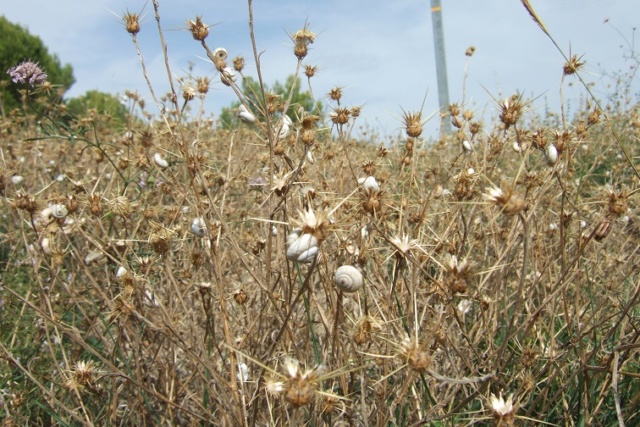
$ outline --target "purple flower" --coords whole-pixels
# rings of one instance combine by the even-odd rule
[[[7,72],[11,77],[14,83],[28,83],[31,85],[41,84],[45,82],[47,78],[47,74],[41,69],[38,63],[28,60],[29,61],[24,61],[18,65],[9,69]]]
[[[265,179],[259,176],[257,177],[248,179],[247,182],[248,185],[250,190],[255,190],[262,191],[266,185],[267,183]]]

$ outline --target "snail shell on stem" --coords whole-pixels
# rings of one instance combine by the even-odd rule
[[[52,215],[56,218],[60,219],[64,218],[68,215],[68,211],[67,207],[63,204],[55,204],[51,206],[51,215]]]
[[[226,67],[222,70],[221,75],[221,82],[227,86],[231,86],[231,84],[237,80],[237,76],[235,72],[232,68],[228,67]]]
[[[358,181],[359,185],[366,191],[372,190],[371,191],[377,192],[381,189],[380,188],[379,184],[375,177],[371,176],[369,176],[365,178],[359,178]]]
[[[316,237],[307,233],[301,234],[301,229],[294,229],[287,238],[288,246],[286,254],[288,260],[301,263],[309,263],[313,261],[318,253],[318,241]]]
[[[160,153],[155,153],[153,157],[153,159],[156,165],[163,169],[167,168],[169,165],[169,163],[164,159]]]
[[[214,57],[223,61],[226,60],[228,54],[226,49],[224,48],[216,48],[213,53]]]
[[[199,237],[203,237],[206,233],[206,224],[203,218],[198,217],[193,219],[191,226],[191,230],[193,234]]]
[[[251,124],[255,122],[255,117],[242,103],[239,108],[238,116],[243,123]]]
[[[337,288],[345,292],[355,292],[362,288],[364,282],[362,273],[356,268],[350,265],[343,265],[336,270],[334,278],[334,282]]]
[[[545,154],[548,164],[552,166],[556,163],[558,157],[558,153],[557,149],[554,144],[549,144],[546,150]]]

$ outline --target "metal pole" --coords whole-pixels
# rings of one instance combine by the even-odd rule
[[[441,0],[431,0],[431,6],[436,64],[440,112],[444,113],[449,105],[449,99],[445,49],[444,38],[442,13]],[[447,133],[451,132],[451,123],[443,117],[441,120],[441,133]]]

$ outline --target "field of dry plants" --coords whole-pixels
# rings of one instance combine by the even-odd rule
[[[455,132],[430,142],[421,134],[426,115],[417,109],[402,111],[403,135],[392,142],[353,137],[361,111],[338,86],[327,95],[327,114],[313,115],[270,93],[243,94],[239,85],[245,72],[261,79],[259,51],[247,52],[259,67],[243,70],[243,60],[208,42],[209,28],[198,18],[186,24],[214,67],[216,77],[241,100],[237,125],[228,130],[217,129],[199,108],[211,82],[206,76],[177,81],[166,66],[172,90],[144,103],[134,91],[128,93],[129,123],[123,130],[112,125],[108,117],[89,110],[84,117],[69,118],[63,104],[44,102],[50,87],[35,74],[23,76],[24,106],[1,118],[0,211],[0,416],[2,426],[47,425],[401,426],[518,425],[600,426],[640,425],[640,282],[638,275],[640,232],[637,205],[640,108],[637,104],[601,105],[589,97],[575,116],[533,114],[530,101],[517,94],[494,102],[491,120],[481,122],[465,104],[453,104],[443,113]],[[292,54],[298,57],[297,80],[313,88],[314,67],[308,64],[308,48],[316,36],[306,24],[291,36]],[[141,28],[137,13],[125,13],[121,19],[137,50],[137,31],[161,31],[152,18]],[[570,55],[558,76],[580,85],[581,58]],[[524,5],[543,32],[547,30],[525,0]],[[156,115],[161,98],[170,107]],[[155,0],[152,13],[162,23]],[[145,77],[144,54],[138,49]]]

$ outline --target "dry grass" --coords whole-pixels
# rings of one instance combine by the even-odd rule
[[[280,117],[295,106],[262,93],[261,115],[231,131],[212,130],[201,114],[188,121],[183,113],[206,95],[204,78],[179,87],[170,76],[172,92],[164,96],[171,106],[157,118],[140,119],[132,115],[127,130],[114,129],[100,114],[65,122],[57,105],[44,117],[28,107],[2,119],[2,284],[0,288],[0,410],[4,425],[504,425],[636,425],[639,421],[640,284],[637,265],[640,240],[636,203],[638,177],[631,161],[637,157],[639,106],[620,112],[587,107],[572,120],[528,115],[529,102],[518,95],[496,102],[496,121],[485,129],[466,106],[451,105],[448,116],[457,132],[428,146],[421,136],[422,112],[403,111],[407,137],[388,147],[350,137],[361,109],[344,106],[346,93],[327,117],[310,117],[301,112],[291,124]],[[226,65],[226,53],[207,46],[205,26],[199,18],[187,23],[218,71],[218,77],[247,102],[235,81],[242,73]],[[334,272],[343,264],[361,270],[365,284],[355,292],[344,292],[334,282]],[[315,36],[307,25],[292,36],[297,76]],[[136,14],[125,15],[135,44]],[[261,84],[260,61],[255,49],[256,73]]]

